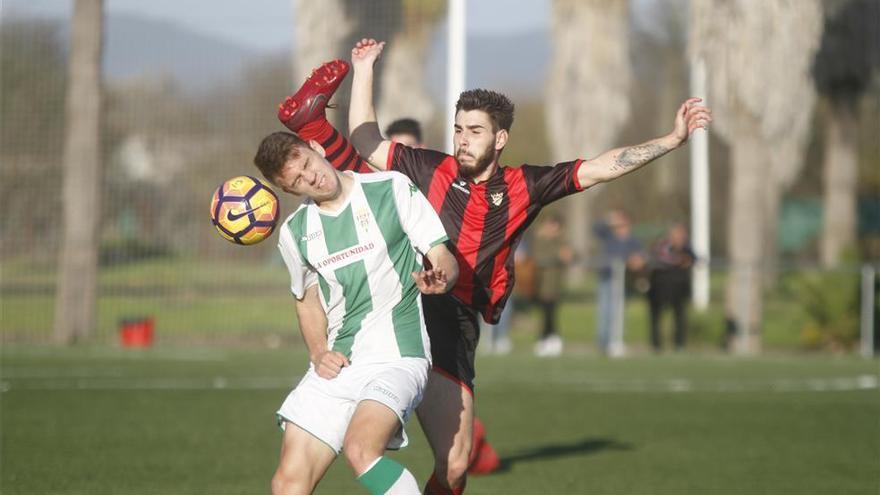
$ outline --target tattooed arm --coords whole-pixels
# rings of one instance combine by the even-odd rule
[[[695,105],[701,100],[697,98],[691,98],[683,103],[676,114],[674,129],[667,135],[638,145],[613,149],[587,161],[578,170],[578,180],[582,187],[586,188],[601,182],[606,182],[639,169],[651,161],[681,146],[685,143],[692,132],[698,128],[706,129],[711,120],[711,112],[708,108]]]

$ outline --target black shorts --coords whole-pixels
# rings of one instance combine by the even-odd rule
[[[422,295],[424,315],[431,344],[433,368],[466,386],[473,392],[475,372],[474,365],[476,348],[478,343],[480,330],[478,312],[449,295],[442,295]]]

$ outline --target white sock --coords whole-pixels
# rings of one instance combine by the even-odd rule
[[[411,472],[404,468],[404,469],[400,476],[390,488],[386,491],[386,495],[419,495],[422,493],[418,484]]]
[[[413,475],[405,467],[386,457],[380,457],[372,463],[367,470],[358,477],[358,481],[366,487],[372,495],[421,495],[420,488]]]

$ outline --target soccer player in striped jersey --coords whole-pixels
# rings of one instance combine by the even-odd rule
[[[277,132],[263,139],[254,161],[265,177],[286,192],[306,198],[279,228],[279,248],[289,271],[300,328],[310,355],[310,368],[277,412],[284,434],[278,468],[272,480],[272,494],[310,494],[337,455],[342,451],[359,480],[372,494],[419,494],[419,486],[410,471],[383,455],[386,448],[401,448],[407,443],[403,425],[421,400],[431,364],[430,346],[422,311],[422,294],[442,294],[454,287],[458,271],[456,260],[443,243],[448,239],[438,216],[414,183],[397,172],[364,175],[336,170],[326,161],[324,149],[315,141],[305,142],[290,132]],[[423,270],[423,257],[432,268]]]
[[[297,93],[286,99],[280,107],[279,118],[287,127],[307,139],[314,139],[328,148],[328,160],[335,168],[362,170],[366,165],[380,171],[391,170],[403,172],[417,185],[440,216],[450,238],[448,242],[459,263],[460,276],[452,292],[424,298],[425,318],[432,344],[433,367],[424,399],[416,412],[434,453],[435,470],[426,487],[425,494],[459,494],[464,492],[473,428],[474,351],[478,342],[478,315],[495,324],[513,288],[513,254],[524,232],[544,206],[556,200],[632,172],[684,144],[695,129],[706,128],[711,121],[710,109],[699,105],[699,98],[688,98],[677,110],[671,133],[638,145],[616,148],[588,160],[578,159],[549,166],[502,167],[499,162],[513,122],[513,104],[502,94],[482,89],[463,91],[456,106],[454,156],[431,150],[416,150],[381,138],[372,102],[373,66],[385,44],[364,38],[353,47],[352,58],[355,70],[349,112],[352,146],[324,117],[324,105],[348,72],[348,64],[338,59],[319,67]]]
[[[471,452],[468,463],[468,474],[489,474],[500,468],[500,460],[497,453],[487,439],[486,429],[481,420],[476,415],[473,419],[473,435]],[[385,135],[389,140],[415,149],[424,149],[421,126],[418,121],[410,118],[401,118],[394,121],[385,128]]]

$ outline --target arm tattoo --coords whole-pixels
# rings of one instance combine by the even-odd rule
[[[612,169],[618,171],[624,171],[641,166],[654,159],[667,153],[669,149],[658,144],[645,144],[630,147],[623,150],[615,159]]]

